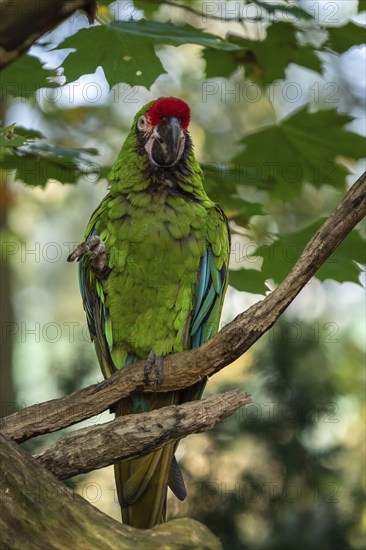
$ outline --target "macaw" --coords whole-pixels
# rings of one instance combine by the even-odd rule
[[[110,377],[116,370],[140,360],[149,360],[200,346],[217,332],[226,289],[230,241],[227,219],[222,209],[207,196],[203,186],[203,173],[195,157],[189,132],[190,110],[186,102],[174,97],[163,97],[147,104],[136,114],[131,129],[109,174],[110,190],[92,215],[86,230],[84,241],[70,254],[68,261],[78,260],[80,288],[90,333],[104,377]],[[186,493],[184,481],[175,457],[177,443],[172,443],[147,455],[115,464],[116,486],[124,523],[139,528],[150,528],[165,521],[168,485],[179,499],[184,500]],[[170,405],[200,399],[205,386],[205,380],[183,390],[164,393],[134,394],[116,404],[116,416],[144,412]]]

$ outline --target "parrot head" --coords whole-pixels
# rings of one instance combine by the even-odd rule
[[[183,101],[174,97],[164,97],[148,104],[137,114],[135,121],[135,125],[138,143],[138,149],[141,155],[146,155],[150,166],[163,169],[173,167],[179,162],[188,146],[190,147],[190,142],[187,130],[190,119],[190,110],[188,105]]]

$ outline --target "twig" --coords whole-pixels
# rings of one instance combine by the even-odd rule
[[[63,437],[54,445],[41,454],[35,457],[41,464],[60,479],[66,479],[78,474],[87,472],[107,466],[123,459],[125,460],[146,454],[167,444],[181,439],[192,433],[199,433],[210,429],[243,406],[252,402],[249,394],[231,391],[225,393],[212,396],[201,401],[166,407],[151,412],[125,416],[106,423],[75,431]]]

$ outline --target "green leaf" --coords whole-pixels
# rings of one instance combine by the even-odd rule
[[[2,161],[1,166],[3,169],[16,171],[15,178],[20,180],[29,185],[34,186],[39,186],[44,187],[49,179],[55,179],[63,183],[74,183],[79,175],[78,167],[72,159],[54,156],[27,155],[21,156],[9,155]]]
[[[27,138],[27,140],[32,140],[45,138],[45,137],[40,131],[32,129],[26,128],[19,126],[17,123],[12,126],[15,126],[15,131],[17,135],[23,136]]]
[[[44,187],[49,179],[55,179],[62,183],[75,183],[80,176],[86,173],[100,173],[100,166],[84,157],[85,154],[94,155],[98,153],[96,149],[72,148],[58,147],[51,144],[37,144],[30,145],[27,149],[17,154],[6,154],[2,159],[0,166],[3,170],[12,171],[16,170],[15,177],[28,185]]]
[[[160,60],[155,52],[154,46],[161,44],[177,46],[188,43],[201,45],[210,48],[232,50],[239,49],[235,45],[225,41],[219,37],[206,33],[188,25],[178,26],[168,23],[141,20],[127,22],[119,21],[113,22],[109,25],[83,29],[76,34],[68,38],[59,45],[57,49],[76,48],[76,52],[69,54],[63,63],[66,79],[73,82],[83,74],[94,73],[99,65],[103,68],[107,81],[111,87],[117,83],[124,82],[133,85],[139,85],[150,87],[159,75],[165,72]]]
[[[210,49],[206,48],[203,52],[203,57],[206,63],[206,77],[209,78],[219,77],[229,78],[237,69],[241,65],[237,63],[237,58],[231,54],[226,51],[222,51]]]
[[[226,76],[234,66],[244,66],[247,77],[256,82],[268,85],[277,79],[285,79],[285,70],[291,62],[321,73],[321,63],[313,48],[307,45],[300,45],[297,40],[295,27],[290,23],[279,22],[271,25],[267,30],[267,36],[263,41],[249,40],[234,35],[229,38],[230,42],[236,45],[238,49],[227,53],[226,57],[228,66],[225,70],[224,75],[220,72],[224,65],[224,56],[222,52],[218,57],[217,67],[214,52],[210,56],[205,55],[207,76],[211,77],[216,76]]]
[[[7,132],[13,133],[14,128],[16,124],[17,123],[13,123],[4,128],[1,128],[1,132],[4,133],[9,133]]]
[[[304,248],[325,220],[318,220],[317,222],[296,233],[281,236],[281,238],[268,245],[262,245],[254,254],[254,256],[259,255],[263,257],[262,274],[267,279],[273,279],[276,283],[280,283],[288,274],[299,258]],[[358,278],[360,269],[355,262],[366,264],[365,249],[365,242],[361,237],[358,231],[354,229],[345,239],[331,256],[326,261],[318,271],[315,276],[320,280],[333,279],[339,282],[351,281],[356,283],[360,282]]]
[[[265,285],[266,279],[261,271],[250,269],[242,269],[238,270],[229,270],[229,284],[235,288],[240,291],[244,291],[257,294],[264,294],[268,289]]]
[[[236,45],[216,35],[208,33],[187,24],[178,26],[171,23],[167,23],[143,20],[138,21],[130,21],[128,22],[118,21],[111,23],[111,27],[118,30],[124,35],[129,35],[140,39],[148,38],[155,44],[164,44],[176,46],[187,44],[194,44],[219,50],[233,51],[239,49]]]
[[[26,138],[13,134],[11,137],[7,137],[3,135],[0,136],[0,147],[2,148],[11,147],[20,147],[26,144],[27,142]]]
[[[208,163],[202,165],[205,177],[205,188],[210,197],[224,208],[230,219],[234,220],[240,225],[245,225],[253,215],[263,214],[263,208],[261,204],[244,200],[238,193],[238,187],[241,181],[241,173],[233,168]]]
[[[150,42],[145,40],[138,42],[135,37],[125,36],[110,26],[100,26],[87,29],[82,29],[75,35],[68,38],[60,44],[59,48],[76,48],[76,52],[69,54],[63,62],[64,72],[68,82],[78,79],[81,75],[94,73],[100,65],[103,69],[106,79],[111,87],[120,82],[124,82],[132,86],[141,85],[149,88],[160,74],[164,73],[165,71]]]
[[[152,2],[151,0],[134,0],[134,7],[139,10],[142,10],[144,13],[144,17],[147,19],[152,19],[154,16],[158,11],[163,2],[157,1]]]
[[[321,280],[330,279],[334,279],[340,282],[347,281],[351,281],[359,284],[359,275],[361,270],[355,262],[358,262],[359,264],[366,265],[366,244],[356,229],[349,234],[336,250],[319,270],[315,276]]]
[[[273,194],[287,200],[298,192],[305,181],[309,182],[319,187],[326,184],[341,188],[345,187],[345,180],[348,170],[337,162],[337,157],[342,156],[351,159],[359,159],[365,157],[364,139],[360,136],[345,129],[344,125],[352,120],[350,116],[340,115],[335,110],[327,110],[309,114],[304,108],[277,124],[245,137],[242,142],[247,147],[232,160],[234,166],[238,165],[248,176],[252,172],[249,180],[250,184],[269,191]]]
[[[70,157],[72,158],[83,159],[82,155],[86,154],[95,156],[99,154],[98,150],[94,148],[75,148],[61,147],[49,144],[36,144],[31,146],[31,150],[36,151],[43,152],[47,152],[51,153],[56,156]]]
[[[44,69],[38,58],[25,54],[20,57],[1,71],[1,96],[5,97],[9,95],[16,97],[30,98],[39,88],[46,87],[55,87],[59,84],[49,81],[56,76],[56,72],[53,70]]]
[[[365,28],[352,23],[348,23],[348,24],[342,27],[335,27],[327,28],[327,30],[329,37],[327,42],[332,50],[338,53],[343,53],[349,49],[353,46],[365,43]]]
[[[27,141],[25,137],[21,136],[15,134],[13,130],[14,130],[15,124],[11,124],[5,128],[0,128],[0,148],[10,148],[23,146]]]
[[[262,294],[267,290],[265,281],[272,280],[277,284],[281,283],[291,270],[299,258],[304,248],[325,220],[318,220],[317,222],[295,233],[281,236],[278,240],[265,243],[257,248],[252,254],[253,258],[258,256],[263,258],[262,268],[260,272],[249,269],[242,269],[235,271],[230,271],[228,282],[238,290]],[[316,273],[315,277],[322,281],[327,279],[331,279],[341,282],[353,282],[360,285],[359,276],[361,270],[357,263],[366,265],[366,244],[357,230],[353,230],[344,240]]]
[[[0,128],[0,148],[8,148],[21,147],[38,138],[43,137],[41,133],[33,130],[26,129],[16,125],[16,122],[4,128]]]

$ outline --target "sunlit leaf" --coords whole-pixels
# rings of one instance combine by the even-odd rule
[[[68,81],[74,81],[83,74],[94,73],[97,67],[101,66],[111,88],[115,83],[124,82],[133,86],[138,85],[150,87],[157,77],[165,71],[155,51],[154,46],[162,44],[177,46],[184,44],[196,44],[219,50],[237,50],[237,46],[218,37],[195,28],[188,25],[178,26],[168,23],[140,20],[142,21],[114,21],[110,25],[81,30],[61,43],[58,48],[76,48],[76,52],[70,53],[63,63],[65,74]]]
[[[82,29],[75,35],[68,38],[60,44],[59,48],[76,48],[76,52],[70,53],[63,63],[64,73],[68,82],[74,81],[84,74],[91,74],[100,66],[102,67],[106,78],[111,87],[117,83],[124,82],[132,86],[139,85],[150,87],[157,77],[165,71],[150,41],[136,42],[136,38],[124,35],[109,26],[101,27],[102,26],[89,29]]]

